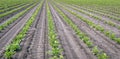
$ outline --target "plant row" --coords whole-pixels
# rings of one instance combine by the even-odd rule
[[[6,16],[11,14],[12,13],[17,12],[17,11],[27,7],[31,5],[32,4],[27,4],[23,6],[12,10],[4,13],[2,14],[0,14],[0,18],[2,18]]]
[[[0,10],[0,13],[3,13],[11,10],[19,7],[25,5],[25,3],[21,4],[20,4],[13,6],[12,6],[8,8]]]
[[[10,59],[11,59],[14,54],[19,50],[21,49],[20,44],[22,40],[26,35],[26,34],[28,31],[30,27],[36,18],[37,15],[40,9],[41,9],[42,4],[43,3],[39,4],[38,8],[36,10],[30,18],[25,25],[21,30],[17,36],[16,34],[16,36],[11,43],[12,44],[9,44],[6,48],[4,55],[5,58]]]
[[[71,27],[75,32],[78,37],[91,49],[92,53],[98,57],[98,59],[108,59],[108,55],[107,57],[106,53],[102,52],[104,51],[99,50],[97,46],[94,46],[93,42],[91,42],[89,37],[78,28],[77,25],[74,24],[62,11],[55,7],[55,8],[64,19],[63,19],[66,23],[70,25]]]
[[[106,11],[100,10],[96,10],[98,11],[92,10],[88,10],[95,13],[96,13],[100,15],[106,16],[106,17],[120,21],[119,16],[120,15],[116,15],[116,17],[115,14],[111,13],[111,16],[109,11],[109,15]],[[99,13],[99,11],[100,11],[100,12]],[[118,17],[117,18],[117,16],[118,16]],[[114,16],[113,16],[113,15],[114,15]]]
[[[91,21],[85,18],[74,12],[69,10],[66,8],[66,10],[73,14],[74,15],[75,15],[87,24],[91,27],[99,31],[105,35],[119,44],[120,44],[120,38],[117,38],[115,34],[109,30],[105,30],[103,27],[98,24],[95,24]]]
[[[120,21],[120,18],[115,16],[112,16],[108,14],[107,13],[100,10],[96,10],[98,11],[96,13],[101,15],[106,16],[112,19]],[[95,11],[94,10],[94,12],[95,12]],[[101,12],[98,12],[99,11]],[[102,12],[104,13],[101,13]],[[112,12],[112,14],[113,14],[113,13]]]
[[[105,16],[104,14],[108,15],[106,14],[111,15],[112,15],[116,17],[119,17],[119,14],[114,13],[109,11],[103,10],[105,9],[99,8],[98,9],[96,8],[94,9],[89,7],[85,8],[87,7],[82,7],[83,9],[88,11],[93,12],[97,14],[99,14]]]
[[[120,29],[120,26],[115,24],[114,22],[110,21],[103,20],[103,19],[90,13],[88,13],[85,11],[79,9],[79,10],[76,8],[71,6],[72,9],[73,7],[73,9],[85,14],[95,19],[95,20],[99,20],[104,22],[104,23],[117,28]]]
[[[74,3],[75,5],[82,5],[83,6],[84,5],[84,6],[96,6],[97,4],[96,5],[91,5],[94,4],[95,3],[98,3],[94,1],[97,1],[97,0],[92,0],[93,2],[90,1],[83,1],[81,0],[81,1],[80,0],[76,0],[77,1],[71,0],[70,2],[69,0],[65,0],[64,2],[63,0],[60,1],[61,3],[72,4]],[[106,15],[108,17],[112,18],[113,19],[120,21],[120,18],[117,17],[113,17],[114,16]],[[93,4],[87,5],[87,3],[89,4],[88,2],[89,2]],[[104,0],[101,0],[102,3]],[[110,1],[106,1],[106,2],[110,2]],[[82,1],[84,4],[82,5]],[[56,0],[58,3],[59,1]],[[79,4],[76,4],[76,3],[79,3]],[[98,6],[98,7],[101,7],[101,6]],[[114,2],[114,1],[111,1]],[[112,6],[115,7],[115,6]],[[75,3],[75,2],[77,2]],[[85,2],[87,2],[85,3]],[[94,3],[93,2],[94,2]],[[99,2],[98,2],[99,3]],[[80,4],[81,3],[81,4]],[[102,4],[101,4],[102,5]],[[108,5],[107,5],[108,6]],[[111,5],[110,5],[111,6]],[[105,8],[106,9],[106,8]]]
[[[105,10],[108,8],[103,8],[101,7],[97,8],[95,7],[94,9],[92,8],[86,7],[92,10],[95,10],[96,10],[97,13],[97,11],[100,12],[105,13],[119,17],[119,13],[113,12],[109,9],[110,10]],[[110,8],[113,8],[114,12],[116,10],[112,7]],[[119,12],[119,11],[118,10],[118,12]]]
[[[10,3],[10,0],[9,1],[5,0],[1,0],[0,4],[0,8],[3,9],[10,8],[8,7],[14,6],[18,4],[21,4],[21,2],[20,2],[16,0],[17,1],[11,1]],[[16,2],[16,3],[15,4],[15,2]]]
[[[51,13],[48,6],[47,5],[47,10],[48,24],[48,37],[51,48],[53,48],[49,51],[49,55],[50,53],[52,55],[51,59],[63,59],[62,50],[62,48],[60,48],[60,44],[58,40],[57,35],[55,31],[55,29],[54,22],[53,22]]]
[[[13,6],[17,6],[15,5],[26,3],[26,4],[31,3],[35,3],[41,1],[39,0],[0,0],[0,5],[1,9],[5,9]]]
[[[103,21],[104,23],[117,28],[120,29],[120,26],[111,21],[107,21],[102,19],[102,16],[101,18],[97,16],[93,15],[89,13],[84,12],[86,11],[79,10],[78,11],[83,13],[94,18],[94,19]],[[95,12],[93,13],[97,12],[93,10],[84,9],[82,10],[87,10],[91,12]],[[101,12],[97,13],[98,14],[100,14],[100,13]],[[102,14],[100,15],[104,15],[104,13]]]
[[[11,24],[23,15],[27,12],[33,7],[37,4],[35,4],[31,6],[25,10],[19,13],[12,18],[1,25],[0,26],[0,31],[5,29],[5,28]]]

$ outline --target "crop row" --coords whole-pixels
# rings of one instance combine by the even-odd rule
[[[63,12],[56,7],[54,7],[64,19],[63,19],[66,23],[67,21],[67,25],[68,23],[75,32],[78,37],[90,48],[94,55],[95,55],[99,58],[97,59],[107,59],[109,57],[106,55],[107,54],[102,51],[98,49],[98,47],[93,45],[93,42],[91,42],[89,37],[78,28],[77,25],[74,24]]]
[[[10,11],[6,12],[2,14],[0,14],[0,18],[2,18],[10,14],[18,11],[18,10],[22,10],[21,9],[31,5],[32,4],[27,4],[23,6]]]
[[[11,24],[19,18],[29,10],[37,4],[35,4],[31,6],[25,10],[19,13],[12,18],[1,25],[0,26],[0,31],[5,29],[5,28]]]
[[[95,13],[106,16],[112,19],[120,21],[119,17],[113,16],[110,15],[105,12],[101,11],[102,10],[97,10],[97,12]],[[94,10],[94,12],[95,12],[95,11]],[[98,12],[99,11],[101,12]],[[102,12],[104,13],[101,13]]]
[[[110,21],[103,20],[102,17],[99,17],[90,13],[87,13],[87,12],[80,9],[79,10],[76,8],[71,6],[72,9],[73,7],[73,9],[85,14],[95,19],[96,20],[103,21],[104,23],[117,28],[120,29],[120,26],[115,24],[114,22]]]
[[[38,13],[41,8],[42,4],[43,3],[39,4],[38,8],[36,10],[30,18],[22,29],[17,36],[13,39],[12,43],[7,46],[4,54],[5,58],[10,59],[17,51],[21,49],[20,44],[21,40],[25,37],[27,32],[34,21],[35,20]]]
[[[25,3],[21,4],[19,4],[15,6],[10,7],[5,9],[0,10],[0,13],[3,13],[11,10],[19,7],[25,5]]]
[[[102,12],[102,10],[104,14],[104,12],[107,13],[111,13],[111,15],[116,14],[118,17],[120,13],[119,11],[119,7],[116,8],[112,7],[108,8],[104,7],[98,7],[100,8],[95,7],[94,8],[90,8],[90,9]],[[89,8],[88,6],[87,8]]]
[[[57,33],[56,35],[55,29],[54,22],[53,22],[51,13],[48,6],[47,5],[47,10],[48,24],[48,37],[50,45],[52,49],[49,51],[49,55],[50,53],[52,55],[51,59],[63,59],[62,50],[62,48],[60,48],[60,44],[57,38]]]
[[[93,18],[104,22],[104,23],[117,28],[120,29],[120,26],[111,21],[107,21],[102,19],[102,17],[99,17],[86,12],[79,9],[79,10],[74,8],[74,9],[87,15],[93,17]],[[88,10],[91,12],[96,12],[93,10]],[[85,10],[87,9],[82,9]],[[99,14],[98,12],[97,14]],[[102,13],[102,15],[103,15],[103,14]]]
[[[18,4],[21,4],[21,2],[17,1],[10,1],[12,2],[9,1],[1,0],[0,4],[0,8],[3,9],[10,8],[8,7],[14,6]],[[15,4],[15,2],[16,2],[16,3]]]
[[[109,30],[105,30],[103,27],[98,24],[95,24],[91,21],[81,16],[74,12],[69,10],[66,8],[66,10],[73,14],[74,15],[75,15],[79,18],[86,23],[91,27],[94,28],[99,31],[105,35],[119,44],[120,44],[120,38],[116,38],[116,35]]]
[[[17,6],[15,5],[26,3],[26,4],[31,3],[35,2],[33,3],[35,3],[39,1],[40,0],[0,0],[0,10],[3,9],[10,8],[8,7]]]
[[[111,16],[109,11],[109,15],[106,11],[100,10],[96,10],[98,11],[92,10],[89,9],[88,11],[90,11],[96,13],[100,15],[106,16],[106,17],[120,21],[119,16],[120,15],[114,16],[112,16],[116,14],[110,13],[112,14]],[[117,16],[118,16],[118,17],[117,18]]]
[[[107,11],[101,8],[96,9],[98,8],[94,9],[89,7],[84,8],[86,7],[82,7],[82,9],[92,12],[97,13],[95,14],[99,14],[105,16],[104,14],[108,15],[106,14],[111,15],[112,15],[116,17],[120,17],[118,16],[120,15],[109,11]]]

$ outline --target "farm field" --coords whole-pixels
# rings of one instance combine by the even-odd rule
[[[0,59],[120,59],[120,5],[119,0],[0,0]]]

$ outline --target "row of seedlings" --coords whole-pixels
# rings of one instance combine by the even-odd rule
[[[21,6],[27,5],[24,3],[23,4],[19,4],[14,6],[8,7],[10,8],[2,9],[0,10],[0,14],[1,14],[8,11],[12,10]]]
[[[41,9],[42,3],[40,3],[38,7],[31,17],[30,18],[22,29],[19,33],[13,40],[6,48],[4,55],[5,58],[10,59],[11,59],[14,54],[19,50],[21,49],[20,45],[21,41],[26,35],[26,34],[28,31],[30,27],[36,18],[37,15],[40,9]]]
[[[14,6],[19,5],[25,3],[23,4],[33,3],[34,2],[35,3],[39,1],[40,0],[0,0],[0,10],[9,8]]]
[[[97,13],[108,17],[112,19],[120,21],[120,18],[115,16],[110,15],[104,12],[105,13],[99,13],[104,11],[96,10],[101,12],[97,12]]]
[[[27,4],[23,6],[12,10],[4,13],[0,14],[0,18],[2,18],[15,12],[17,12],[17,11],[27,7],[31,5],[32,4]]]
[[[79,9],[79,11],[77,8],[73,7],[70,8],[73,8],[75,10],[85,14],[95,19],[95,20],[99,20],[104,22],[104,23],[117,28],[120,29],[120,26],[115,24],[114,22],[110,21],[103,20],[102,18],[97,16],[90,13],[88,13],[85,11]]]
[[[108,23],[106,24],[110,25],[114,27],[118,27],[116,28],[120,29],[120,26],[115,24],[114,22],[110,21],[108,21],[104,20],[104,23]],[[91,9],[85,8],[81,8],[84,10],[86,10],[90,12],[97,13],[95,14],[106,15],[104,13],[106,12],[102,13]],[[100,18],[94,15],[91,15],[92,17],[98,19],[98,20],[102,20],[102,18]],[[85,13],[85,14],[89,15],[86,13]],[[84,12],[86,11],[82,11]]]
[[[34,5],[33,5],[29,7],[25,10],[19,13],[12,18],[1,25],[0,26],[0,31],[5,29],[5,28],[11,24],[23,15],[36,5],[35,3]]]
[[[86,23],[91,27],[94,28],[99,31],[105,35],[119,44],[120,44],[120,38],[117,38],[115,34],[109,30],[106,30],[101,26],[97,24],[95,24],[91,21],[81,16],[74,12],[69,10],[63,6],[61,7],[63,7],[68,11],[74,15],[75,15],[79,18]]]
[[[115,17],[119,17],[119,14],[112,12],[111,12],[107,10],[107,12],[105,9],[98,7],[100,8],[95,8],[97,7],[93,8],[95,9],[87,7],[88,11],[91,11],[97,13],[101,15],[102,15],[106,16],[104,14],[108,15],[106,14],[117,16]],[[85,9],[86,9],[86,8],[85,7]]]
[[[60,48],[60,44],[58,40],[57,35],[55,31],[55,29],[54,22],[53,22],[51,13],[49,9],[49,6],[47,4],[47,11],[48,25],[48,35],[49,39],[48,37],[51,48],[51,50],[49,52],[50,56],[51,55],[53,56],[49,59],[63,59],[62,50],[62,48]]]
[[[3,0],[5,1],[1,1],[0,4],[0,10],[5,9],[10,7],[15,6],[19,4],[21,4],[21,2],[15,1],[10,3],[9,1],[11,0],[7,1],[9,0]],[[24,3],[23,1],[22,3]],[[15,4],[15,2],[16,2],[16,3]]]
[[[90,48],[93,54],[97,56],[98,59],[108,59],[108,57],[106,53],[105,53],[96,46],[94,46],[93,42],[91,42],[89,37],[84,33],[80,30],[79,29],[77,26],[77,25],[74,24],[62,11],[55,7],[54,7],[64,19],[63,19],[66,23],[70,25],[71,27],[75,32],[78,37]]]

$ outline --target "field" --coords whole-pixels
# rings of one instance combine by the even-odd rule
[[[0,59],[120,59],[120,4],[120,0],[0,0]]]

